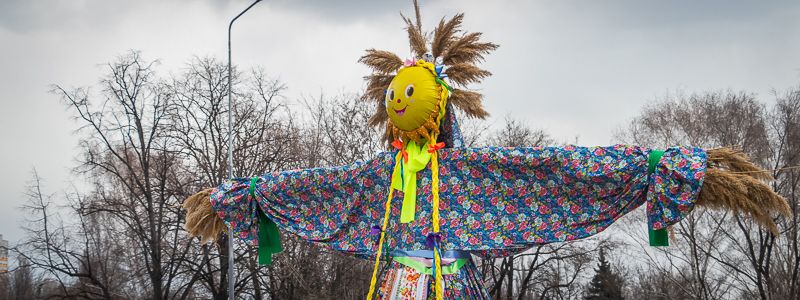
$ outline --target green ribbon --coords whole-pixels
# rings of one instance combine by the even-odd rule
[[[268,266],[272,264],[272,255],[280,252],[283,250],[279,232],[276,223],[266,216],[266,214],[261,210],[260,205],[257,213],[259,225],[258,236],[258,261],[259,265],[266,265]],[[257,177],[252,179],[249,188],[249,193],[252,198],[256,200],[255,187],[258,179]]]
[[[405,150],[408,155],[408,162],[403,163],[402,158],[396,163],[402,163],[402,171],[393,174],[392,183],[392,188],[403,191],[404,195],[401,211],[400,220],[401,223],[409,223],[413,221],[415,217],[417,188],[417,172],[425,169],[431,158],[431,153],[428,152],[427,143],[420,146],[410,140],[405,146]]]
[[[393,260],[403,265],[414,269],[418,272],[422,274],[431,275],[433,274],[433,267],[427,267],[422,261],[415,260],[410,257],[402,257],[393,257]],[[448,275],[456,273],[459,270],[467,263],[468,259],[466,258],[459,258],[450,264],[445,266],[441,266],[441,275]]]
[[[649,227],[648,232],[649,238],[649,242],[650,246],[669,246],[669,242],[667,230],[666,228],[655,230]],[[664,150],[651,150],[648,159],[648,174],[653,174],[664,153]]]
[[[656,168],[662,157],[665,151],[661,150],[651,150],[651,151],[648,158],[648,173],[650,174],[654,173]]]
[[[657,230],[649,229],[648,228],[649,236],[649,240],[650,246],[656,247],[661,246],[669,246],[669,242],[668,235],[666,228],[665,228]]]
[[[437,77],[436,79],[435,77],[435,81],[440,84],[444,87],[449,91],[452,92],[453,89],[446,83],[444,81]]]

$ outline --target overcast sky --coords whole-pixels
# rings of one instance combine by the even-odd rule
[[[485,32],[485,38],[500,45],[483,66],[495,74],[478,87],[486,95],[486,105],[496,123],[506,116],[525,120],[528,125],[546,130],[559,139],[586,145],[613,144],[612,133],[637,114],[644,104],[676,90],[688,92],[727,89],[755,92],[763,101],[772,101],[770,90],[784,90],[800,83],[800,1],[422,1],[423,27],[430,30],[440,18],[464,11],[466,30]],[[77,125],[57,97],[47,92],[50,84],[74,87],[94,85],[105,71],[101,65],[130,49],[140,50],[146,59],[160,59],[160,74],[176,73],[193,56],[212,56],[225,60],[227,22],[250,1],[192,0],[150,1],[68,0],[59,1],[1,0],[0,5],[0,203],[0,233],[13,242],[21,238],[19,206],[33,167],[44,178],[46,191],[59,194],[81,179],[69,172],[75,165],[77,137],[72,134]],[[234,63],[247,67],[260,66],[289,85],[288,99],[323,93],[353,92],[361,89],[368,70],[355,62],[367,47],[394,51],[402,57],[410,56],[399,11],[411,14],[410,1],[264,1],[239,20],[234,29]]]

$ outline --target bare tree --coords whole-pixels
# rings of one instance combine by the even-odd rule
[[[494,132],[491,136],[487,137],[488,141],[485,143],[488,145],[511,147],[522,147],[545,146],[554,144],[555,140],[548,133],[541,129],[532,129],[522,121],[508,117],[506,117],[505,120],[504,125],[501,129]]]
[[[770,138],[772,152],[771,165],[776,170],[772,175],[776,180],[772,187],[788,200],[792,209],[793,217],[785,220],[783,225],[785,229],[780,237],[774,240],[776,245],[771,253],[775,261],[769,270],[772,281],[768,286],[772,294],[773,299],[785,299],[800,298],[800,237],[797,232],[799,223],[798,216],[798,205],[800,205],[800,169],[784,169],[800,165],[800,85],[780,95],[776,92],[777,99],[776,104],[768,115]]]
[[[108,223],[100,222],[101,215],[89,216],[81,213],[77,201],[62,209],[55,205],[51,195],[45,194],[38,174],[34,171],[28,193],[28,203],[22,208],[29,214],[29,225],[25,227],[27,239],[14,249],[29,268],[35,268],[47,275],[47,280],[37,283],[39,292],[47,287],[57,289],[49,292],[52,296],[85,298],[90,299],[108,299],[133,298],[137,296],[135,284],[130,281],[119,271],[127,267],[125,256],[121,254],[122,244],[115,236],[116,231],[109,230]]]
[[[158,79],[153,69],[155,63],[144,60],[138,52],[132,52],[107,65],[109,73],[101,80],[102,91],[98,97],[102,99],[99,104],[89,99],[94,97],[84,87],[70,91],[55,85],[53,89],[74,112],[81,125],[83,156],[78,172],[85,175],[94,182],[95,187],[91,197],[81,199],[81,214],[108,214],[108,221],[122,226],[127,234],[123,235],[134,248],[131,258],[140,264],[134,266],[133,274],[140,272],[147,277],[146,286],[152,299],[172,298],[179,291],[173,290],[173,283],[181,277],[182,263],[190,245],[179,237],[183,235],[181,230],[178,205],[181,198],[179,177],[180,161],[175,152],[169,148],[166,131],[169,126],[168,110],[173,97]]]
[[[776,247],[783,243],[768,231],[756,226],[750,221],[731,214],[700,210],[696,211],[674,227],[677,239],[677,247],[656,250],[654,254],[643,250],[657,274],[671,274],[672,281],[685,283],[676,286],[685,294],[695,299],[747,298],[770,299],[783,299],[777,296],[775,269],[776,257]],[[688,145],[706,148],[732,146],[742,149],[756,161],[769,169],[784,164],[788,153],[797,153],[797,148],[789,150],[785,139],[791,118],[784,118],[783,124],[775,121],[781,119],[771,117],[766,108],[752,94],[728,91],[686,95],[671,96],[644,109],[642,115],[633,120],[624,132],[618,134],[619,139],[652,147],[665,147],[673,145]],[[791,199],[791,194],[777,188],[786,182],[780,174],[775,174],[777,179],[774,184],[777,191]],[[632,233],[643,243],[645,237]],[[779,107],[772,114],[781,114]],[[789,235],[787,241],[797,240]]]
[[[276,80],[268,79],[261,70],[252,70],[247,75],[237,71],[233,73],[233,128],[228,124],[227,115],[228,78],[227,67],[216,59],[196,57],[189,62],[182,73],[172,78],[167,90],[174,98],[169,110],[170,126],[167,132],[170,143],[183,159],[183,176],[185,184],[181,192],[184,197],[201,188],[219,185],[227,176],[227,140],[229,129],[233,129],[234,170],[237,176],[252,175],[295,166],[296,154],[292,151],[297,139],[296,130],[284,104],[279,101],[285,86]],[[214,299],[224,299],[227,294],[227,236],[217,240],[217,246],[202,245],[191,252],[203,258],[199,262],[192,259],[187,260],[188,272],[193,272],[192,280],[199,280]],[[237,292],[244,293],[251,289],[255,298],[263,297],[264,284],[260,279],[254,247],[238,243],[236,255],[239,273],[236,279]]]
[[[153,69],[155,63],[144,61],[136,51],[108,65],[110,72],[101,82],[102,90],[97,96],[85,88],[69,90],[56,86],[52,89],[72,108],[81,124],[83,155],[78,172],[92,182],[89,193],[68,195],[69,205],[64,212],[67,219],[76,220],[75,224],[53,224],[53,208],[43,195],[29,209],[38,216],[33,222],[40,231],[32,232],[28,249],[35,249],[32,261],[59,281],[63,295],[91,298],[225,298],[227,291],[227,237],[220,238],[217,245],[200,245],[188,238],[181,227],[183,215],[176,204],[197,188],[217,185],[227,178],[227,132],[233,130],[234,169],[237,176],[255,175],[276,170],[343,164],[370,158],[380,149],[379,135],[365,126],[369,110],[351,94],[305,102],[308,121],[298,123],[298,114],[290,112],[280,93],[286,88],[278,81],[267,78],[261,70],[234,73],[234,124],[227,123],[227,70],[220,62],[209,58],[194,58],[181,73],[167,80],[159,78]],[[237,294],[255,298],[312,298],[330,295],[362,295],[366,289],[369,264],[284,236],[286,249],[271,267],[258,266],[256,249],[249,244],[237,242],[234,255],[237,272],[234,279]],[[89,99],[104,98],[100,105]]]

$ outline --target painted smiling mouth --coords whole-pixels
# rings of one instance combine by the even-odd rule
[[[397,109],[393,109],[396,113],[399,116],[403,116],[406,110],[407,106],[402,109],[398,110]]]

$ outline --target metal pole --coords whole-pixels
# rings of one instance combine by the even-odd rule
[[[262,0],[256,0],[231,20],[228,29],[228,124],[229,128],[227,141],[228,145],[228,177],[232,180],[234,176],[233,171],[233,116],[232,112],[233,108],[232,101],[232,72],[231,37],[231,30],[234,22],[256,4]],[[234,274],[234,268],[233,233],[232,228],[228,228],[228,245],[228,300],[235,300],[234,289],[235,285]]]

